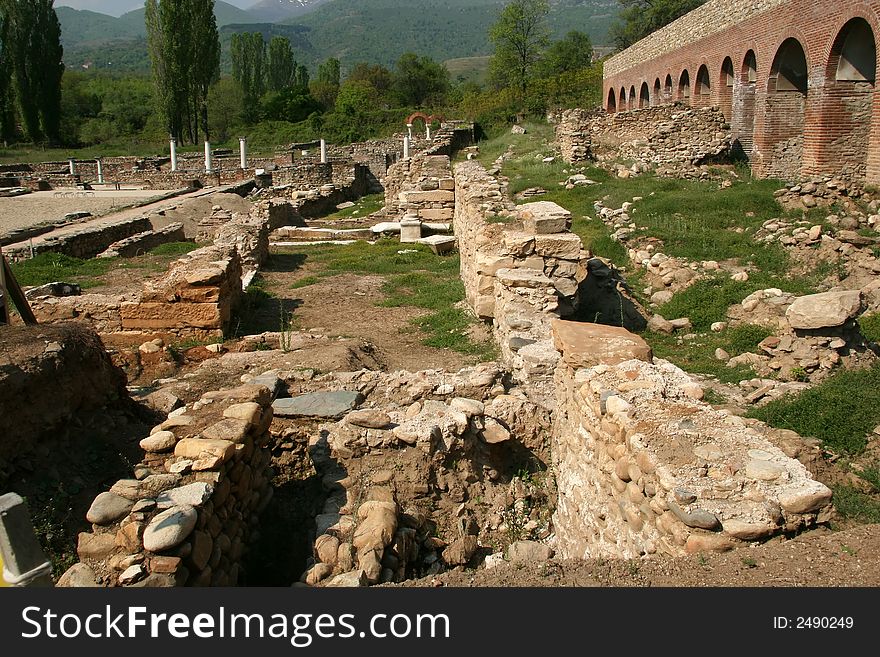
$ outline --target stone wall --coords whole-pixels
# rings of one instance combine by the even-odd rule
[[[109,258],[116,257],[133,257],[144,254],[156,247],[166,243],[186,241],[183,223],[173,223],[159,229],[146,231],[113,243],[104,251],[97,256],[100,257]]]
[[[200,339],[221,337],[228,328],[232,315],[242,296],[242,261],[234,245],[226,244],[222,246],[209,246],[194,251],[173,263],[169,271],[159,279],[146,281],[139,301],[120,304],[120,311],[123,329],[131,331],[170,333]]]
[[[413,157],[402,160],[389,169],[385,182],[385,207],[388,218],[398,218],[406,214],[414,214],[425,222],[448,222],[452,220],[455,206],[455,187],[449,157],[445,155],[430,155],[420,154]]]
[[[80,296],[62,297],[46,296],[29,299],[29,304],[40,325],[53,324],[75,320],[86,322],[101,335],[119,332],[123,330],[120,308],[123,302],[136,302],[137,294],[133,293],[124,298],[117,295],[85,294]]]
[[[566,162],[577,163],[591,156],[597,159],[622,159],[653,167],[678,169],[682,166],[697,166],[709,161],[726,158],[729,154],[731,145],[731,132],[723,114],[715,108],[690,109],[679,105],[670,105],[614,114],[569,110],[562,113],[556,128],[556,144]]]
[[[680,369],[662,361],[653,364],[646,343],[618,328],[615,336],[610,328],[557,321],[553,331],[562,356],[556,375],[557,410],[555,415],[553,456],[560,496],[554,521],[558,553],[569,558],[605,556],[631,558],[658,553],[675,556],[702,551],[725,551],[741,545],[807,529],[830,519],[832,490],[814,480],[802,464],[775,446],[789,434],[722,412],[699,401],[703,391]]]
[[[872,52],[880,30],[880,0],[841,3],[830,0],[712,0],[605,62],[603,100],[607,112],[616,113],[641,107],[681,102],[695,107],[718,106],[733,128],[733,138],[739,153],[750,160],[754,174],[761,177],[784,176],[792,181],[819,176],[832,176],[852,184],[876,184],[880,179],[880,107],[873,82],[837,75],[844,44],[853,34],[865,41],[851,44],[855,51]],[[805,76],[796,89],[791,85],[776,86],[784,44],[792,47],[793,61],[804,57],[806,64]],[[800,63],[784,66],[802,68]]]
[[[236,389],[207,393],[198,402],[174,412],[140,443],[147,454],[134,469],[133,478],[119,481],[97,497],[86,515],[93,531],[79,534],[77,550],[80,561],[61,577],[58,587],[103,586],[169,587],[178,586],[236,586],[242,577],[242,560],[256,530],[259,514],[272,497],[269,443],[271,439],[269,428],[273,417],[270,392],[265,386],[247,385]]]
[[[551,457],[558,490],[552,545],[563,559],[605,556],[631,558],[658,553],[677,556],[700,551],[720,551],[807,529],[831,519],[831,490],[815,480],[795,458],[803,445],[801,437],[719,411],[702,402],[703,390],[683,370],[653,357],[649,344],[622,328],[560,319],[581,300],[587,258],[577,237],[567,232],[569,213],[555,204],[537,203],[514,207],[502,197],[499,185],[478,163],[466,162],[456,166],[457,199],[455,229],[459,240],[462,276],[469,304],[479,316],[492,321],[494,336],[502,352],[502,360],[531,401],[553,412]],[[574,294],[568,295],[569,272]]]
[[[55,252],[82,259],[94,258],[114,243],[141,233],[152,230],[151,221],[145,217],[114,221],[110,223],[103,222],[96,226],[89,226],[57,236],[49,236],[33,245],[33,255],[45,252]],[[32,256],[31,246],[21,246],[14,248],[4,249],[4,254],[12,263],[28,259]]]

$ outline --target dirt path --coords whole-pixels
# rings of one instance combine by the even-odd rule
[[[474,362],[473,358],[448,349],[441,349],[423,345],[424,333],[410,322],[426,312],[412,307],[385,307],[378,305],[385,297],[381,289],[384,279],[379,276],[348,274],[319,279],[311,285],[292,289],[294,283],[308,277],[313,277],[321,268],[303,261],[303,257],[289,254],[275,254],[262,274],[266,282],[266,290],[275,297],[275,303],[264,303],[252,319],[257,325],[249,327],[249,333],[280,329],[281,312],[292,313],[291,321],[294,328],[335,337],[360,338],[376,346],[375,358],[388,370],[405,370],[444,369],[455,371]]]

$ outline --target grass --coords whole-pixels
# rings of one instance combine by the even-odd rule
[[[477,322],[470,313],[455,306],[465,299],[464,288],[459,276],[460,264],[458,256],[438,257],[423,245],[401,245],[396,239],[384,239],[373,245],[361,241],[348,245],[323,245],[304,248],[289,247],[278,251],[283,254],[305,256],[309,262],[318,266],[319,270],[291,284],[290,289],[297,289],[318,283],[321,279],[346,273],[383,276],[386,280],[382,288],[385,295],[382,305],[390,307],[417,307],[431,312],[413,320],[413,324],[426,334],[423,343],[429,346],[449,349],[488,360],[495,358],[494,344],[474,341],[468,332]]]
[[[853,487],[842,485],[832,487],[834,505],[838,512],[845,518],[865,523],[880,523],[880,501],[870,495],[864,493]]]
[[[24,287],[43,285],[49,283],[59,281],[79,284],[83,288],[95,287],[101,284],[98,278],[120,264],[118,259],[112,258],[85,260],[56,253],[42,253],[29,260],[12,264],[12,270],[20,285]]]
[[[862,316],[858,321],[861,331],[865,338],[871,342],[880,343],[880,313],[876,313]]]
[[[156,256],[168,256],[179,257],[187,254],[203,246],[193,242],[173,242],[160,245],[152,249],[149,253]]]
[[[757,418],[774,427],[794,430],[803,436],[821,439],[826,447],[838,453],[857,455],[864,451],[866,444],[866,437],[880,422],[880,364],[869,368],[841,371],[822,383],[796,396],[786,396],[763,407],[751,410],[750,416]]]
[[[353,217],[364,217],[374,213],[382,209],[385,203],[384,194],[373,194],[362,197],[356,201],[354,206],[338,211],[323,218],[329,220],[342,220],[349,219]]]
[[[694,340],[680,342],[678,337],[656,333],[649,333],[644,336],[649,341],[656,356],[670,361],[688,372],[710,375],[725,383],[735,383],[755,376],[754,370],[747,366],[727,367],[726,363],[715,358],[715,352],[719,347],[732,355],[757,351],[758,343],[773,333],[770,329],[755,325],[741,325],[729,328],[722,332],[701,334]]]

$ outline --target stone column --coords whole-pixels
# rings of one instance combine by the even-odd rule
[[[207,174],[213,173],[213,165],[211,145],[209,141],[205,141],[205,170]]]
[[[419,241],[422,237],[422,222],[414,211],[408,210],[400,223],[401,231],[400,243],[414,243]]]
[[[320,161],[323,165],[327,163],[327,149],[325,140],[321,138],[320,143]]]
[[[172,172],[178,172],[177,144],[175,139],[170,139],[171,168]]]
[[[411,123],[407,123],[406,126],[408,131],[408,135],[411,140],[413,135],[412,132],[413,124]]]
[[[240,167],[243,171],[247,169],[247,157],[248,153],[247,144],[247,137],[239,137],[240,147]]]
[[[51,575],[52,567],[42,550],[37,539],[30,519],[25,501],[15,492],[0,496],[0,553],[3,563],[3,578],[8,584],[21,587],[52,587]]]
[[[69,171],[71,176],[76,176],[77,172],[76,167],[76,162],[74,158],[70,158],[69,161]]]
[[[430,141],[432,137],[431,134],[431,129],[430,125],[426,123],[426,139]]]
[[[410,156],[410,136],[405,136],[403,142],[403,158],[407,160]]]
[[[97,166],[97,180],[98,184],[104,184],[103,160],[101,157],[96,158]]]

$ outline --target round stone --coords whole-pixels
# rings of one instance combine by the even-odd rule
[[[89,522],[99,525],[108,525],[118,520],[127,515],[132,509],[134,502],[110,492],[105,492],[98,495],[87,512],[86,517]]]
[[[148,452],[159,453],[169,451],[175,447],[177,439],[174,433],[170,431],[160,431],[140,441],[140,447]]]
[[[768,461],[760,460],[751,460],[746,466],[746,476],[756,480],[771,481],[776,479],[783,473],[783,468]]]
[[[190,506],[177,506],[167,510],[155,516],[145,529],[143,537],[144,548],[151,552],[161,552],[175,547],[183,542],[194,530],[198,517],[196,510]]]

